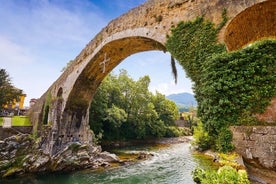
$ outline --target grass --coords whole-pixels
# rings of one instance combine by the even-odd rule
[[[3,122],[3,118],[1,116],[0,118],[0,126],[2,126]]]
[[[30,121],[29,117],[25,116],[16,116],[12,117],[12,126],[32,126],[31,122]]]
[[[12,117],[12,126],[32,126],[31,121],[30,123],[29,117],[25,116],[16,116]]]

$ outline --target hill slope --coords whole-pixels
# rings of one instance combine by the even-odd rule
[[[186,107],[197,106],[197,102],[193,94],[187,93],[180,93],[176,94],[173,94],[166,96],[166,98],[175,102],[178,106],[182,107]]]

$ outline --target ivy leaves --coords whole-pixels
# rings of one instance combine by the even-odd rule
[[[192,22],[181,22],[177,27],[172,30],[172,36],[168,38],[167,44],[167,48],[183,67],[190,78],[195,82],[193,87],[198,103],[198,114],[210,136],[215,140],[222,140],[222,136],[221,132],[230,125],[234,125],[244,123],[242,116],[246,115],[253,117],[254,114],[263,112],[270,102],[273,96],[276,96],[276,40],[266,40],[252,44],[248,47],[235,52],[227,53],[224,45],[218,44],[217,37],[218,32],[222,27],[221,23],[217,29],[214,24],[205,20],[201,16]],[[219,141],[217,147],[221,150],[227,150],[228,148],[223,146]],[[229,140],[229,145],[231,141],[228,138],[224,140]]]
[[[216,29],[213,23],[204,20],[203,17],[198,17],[195,21],[191,22],[180,22],[176,28],[172,30],[172,36],[167,40],[166,47],[170,51],[174,58],[176,58],[183,67],[188,75],[193,81],[198,82],[200,79],[201,67],[207,58],[209,58],[215,53],[220,53],[226,50],[223,45],[217,43],[217,37],[218,29]]]

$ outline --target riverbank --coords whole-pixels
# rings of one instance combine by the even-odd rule
[[[85,169],[89,172],[100,170],[102,171],[119,168],[126,168],[130,166],[145,162],[150,162],[159,158],[159,154],[156,154],[156,150],[165,150],[175,146],[184,144],[192,155],[197,154],[202,155],[201,159],[210,160],[209,165],[215,165],[222,166],[228,156],[226,155],[220,155],[214,152],[209,151],[202,153],[196,153],[192,151],[190,143],[193,138],[189,136],[143,140],[135,141],[119,141],[108,142],[109,150],[113,148],[121,150],[127,146],[136,147],[145,149],[146,146],[148,150],[139,150],[127,152],[125,150],[120,153],[114,152],[115,154],[104,151],[99,147],[77,144],[79,143],[73,143],[61,152],[52,158],[48,155],[43,154],[42,150],[38,149],[33,139],[28,135],[22,135],[20,136],[14,136],[0,142],[0,173],[2,177],[20,176],[24,176],[29,173],[34,175],[52,173],[70,173]],[[261,169],[251,167],[248,169],[251,182],[254,184],[259,184],[272,183],[276,180],[274,175]],[[242,166],[234,166],[237,169]],[[242,158],[239,158],[239,165]],[[191,159],[195,159],[194,155]]]
[[[161,138],[155,138],[143,140],[129,140],[125,141],[121,140],[117,141],[103,141],[101,144],[103,150],[107,149],[109,150],[115,148],[121,148],[130,146],[149,145],[167,145],[181,143],[188,143],[192,141],[194,137],[190,136],[181,136],[179,137]]]
[[[194,184],[191,173],[198,165],[202,165],[198,158],[194,158],[189,143],[180,143],[176,144],[172,144],[168,146],[163,144],[163,147],[139,146],[137,147],[133,146],[121,149],[122,152],[131,153],[144,152],[153,154],[153,156],[143,160],[129,164],[123,165],[116,167],[108,167],[100,169],[88,169],[70,172],[71,173],[54,173],[34,174],[18,178],[13,177],[0,180],[0,183],[11,184],[26,184],[35,183],[40,184],[45,183],[58,184],[62,183],[71,184],[86,184],[90,183],[105,184],[126,184],[133,183],[137,184],[152,183],[177,183]]]
[[[70,172],[74,171],[88,168],[92,169],[96,169],[102,167],[107,167],[114,163],[123,164],[119,158],[115,154],[111,154],[103,151],[99,146],[77,143],[79,142],[73,142],[67,145],[65,148],[54,155],[50,155],[43,152],[43,151],[40,147],[39,141],[33,138],[28,134],[19,134],[14,136],[9,137],[0,142],[0,178],[3,178],[17,176],[23,176],[27,174],[38,174],[58,172]]]
[[[276,184],[276,173],[275,171],[262,168],[258,168],[251,165],[246,164],[246,166],[249,177],[251,184]]]
[[[151,158],[153,155],[149,153],[137,153],[125,156],[124,159],[117,157],[118,156],[102,150],[100,146],[81,144],[77,142],[73,142],[69,144],[62,150],[58,153],[52,156],[43,152],[39,147],[39,143],[28,134],[17,134],[19,135],[12,136],[0,142],[0,178],[16,176],[23,176],[26,174],[38,174],[50,172],[70,172],[85,169],[96,169],[117,166],[124,165],[128,165],[137,161],[145,160]],[[193,137],[177,137],[175,138],[169,138],[151,139],[140,141],[127,141],[113,142],[109,143],[109,147],[114,145],[114,147],[132,145],[159,145],[160,147],[178,143],[188,143]]]

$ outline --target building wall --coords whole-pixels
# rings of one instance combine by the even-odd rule
[[[18,104],[19,109],[23,109],[24,105],[24,102],[26,95],[24,94],[19,97],[19,101],[18,102],[15,98],[14,100],[12,104],[11,103],[11,108],[14,109],[15,109],[17,104]],[[4,108],[10,108],[10,105],[5,105]]]

